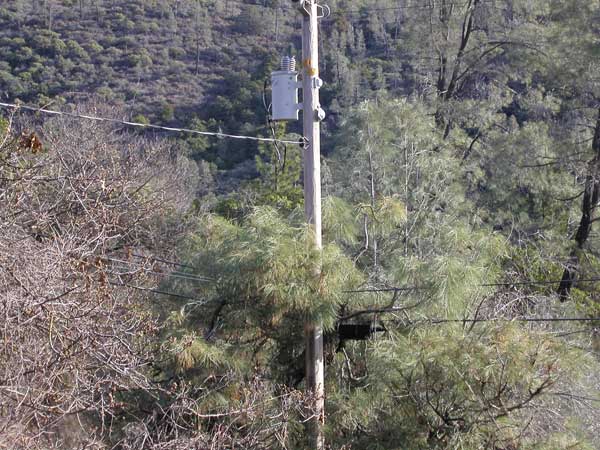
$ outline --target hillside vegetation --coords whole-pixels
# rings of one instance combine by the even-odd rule
[[[0,363],[0,449],[309,449],[306,424],[312,419],[311,398],[305,392],[303,323],[321,321],[325,329],[326,407],[325,440],[331,449],[596,449],[600,432],[600,235],[598,231],[600,192],[600,4],[583,0],[330,0],[331,15],[320,20],[321,102],[328,115],[322,124],[323,251],[311,249],[311,229],[304,224],[301,146],[126,127],[117,120],[299,141],[302,123],[269,123],[270,75],[283,55],[301,56],[301,16],[293,2],[224,0],[17,0],[0,3],[0,101],[115,119],[109,123],[5,107],[0,118]]]

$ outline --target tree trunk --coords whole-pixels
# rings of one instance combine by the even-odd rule
[[[596,214],[596,209],[600,196],[600,107],[599,109],[592,144],[592,148],[594,156],[589,165],[589,171],[586,178],[582,203],[582,212],[580,222],[577,230],[572,239],[576,241],[576,247],[571,253],[568,261],[565,267],[558,291],[561,301],[566,300],[575,282],[575,278],[579,267],[578,253],[582,250],[589,237]]]
[[[460,74],[461,64],[473,30],[475,9],[479,4],[481,0],[469,0],[463,19],[459,48],[452,64],[452,70],[449,80],[448,78],[449,66],[448,68],[449,60],[447,54],[439,54],[440,64],[438,72],[437,89],[438,96],[444,102],[448,102],[456,93]],[[439,128],[444,130],[444,140],[448,137],[452,127],[452,123],[442,110],[443,106],[439,106],[435,114],[435,120]],[[448,7],[443,1],[440,13],[440,20],[448,28],[448,23],[452,14],[453,6]],[[446,31],[446,41],[448,41],[450,31]]]
[[[371,204],[371,213],[373,216],[373,221],[375,220],[376,202],[375,175],[374,170],[372,150],[370,145],[367,145],[368,154],[369,172],[369,176]],[[372,247],[373,251],[373,269],[377,272],[378,264],[378,248],[376,235],[377,234],[373,233]],[[369,127],[369,136],[371,131]]]

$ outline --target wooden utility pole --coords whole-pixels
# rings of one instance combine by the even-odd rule
[[[322,83],[319,77],[318,40],[318,11],[317,0],[302,0],[300,9],[303,14],[302,34],[302,54],[303,124],[305,142],[304,153],[304,191],[306,220],[310,227],[315,248],[322,249],[321,223],[321,191],[320,156],[320,116],[319,89]],[[325,449],[324,442],[323,427],[325,418],[324,409],[325,392],[324,385],[323,331],[321,323],[305,323],[305,350],[306,390],[313,400],[311,411],[313,417],[310,421],[310,448],[320,450]],[[319,277],[320,268],[316,268],[315,276]]]

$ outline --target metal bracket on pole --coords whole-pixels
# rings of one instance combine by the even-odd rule
[[[317,11],[317,19],[321,19],[329,17],[331,14],[331,10],[329,6],[325,5],[315,4]],[[300,10],[305,16],[310,16],[310,3],[308,0],[304,0],[301,5]]]
[[[302,13],[306,16],[310,16],[310,5],[311,7],[310,1],[306,0],[303,0],[300,8],[299,8]]]
[[[317,8],[320,12],[317,13],[317,18],[320,19],[329,17],[331,14],[331,10],[329,6],[325,5],[321,5],[317,4],[316,6]]]

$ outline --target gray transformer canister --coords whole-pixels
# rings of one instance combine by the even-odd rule
[[[271,73],[272,97],[272,121],[299,120],[298,88],[298,72],[288,71],[276,71]]]

